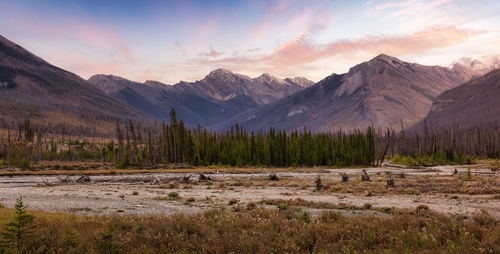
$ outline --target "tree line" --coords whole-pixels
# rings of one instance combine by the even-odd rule
[[[438,164],[453,163],[469,163],[471,158],[500,158],[500,127],[496,125],[486,125],[470,128],[461,128],[457,125],[447,128],[432,128],[424,124],[423,131],[413,131],[388,129],[384,131],[376,130],[370,127],[364,130],[356,130],[349,132],[338,131],[334,133],[313,133],[306,129],[291,132],[271,128],[266,131],[247,131],[237,123],[227,131],[218,132],[201,128],[186,127],[182,120],[177,120],[175,110],[170,111],[170,122],[157,123],[153,126],[146,126],[130,121],[116,124],[114,132],[115,136],[111,138],[87,138],[67,136],[56,136],[34,127],[28,119],[14,130],[7,129],[0,139],[0,165],[6,165],[26,167],[33,162],[45,160],[52,161],[76,161],[89,160],[115,163],[119,167],[154,167],[166,164],[179,164],[197,166],[220,165],[243,166],[270,166],[279,167],[302,166],[359,166],[380,165],[384,158],[399,156],[428,159]]]

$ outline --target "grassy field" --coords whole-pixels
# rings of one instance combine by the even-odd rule
[[[201,214],[191,215],[176,214],[171,216],[157,215],[133,216],[135,215],[88,216],[41,212],[35,212],[35,226],[32,236],[22,240],[22,250],[28,253],[214,253],[323,253],[328,252],[347,253],[500,253],[500,222],[484,212],[469,219],[463,216],[447,216],[430,211],[426,206],[421,206],[414,210],[389,210],[390,219],[370,216],[345,217],[336,212],[326,211],[314,217],[291,204],[286,206],[278,205],[279,209],[264,209],[254,205],[239,209],[216,209]],[[14,213],[13,209],[0,208],[0,222],[4,223],[13,219]]]

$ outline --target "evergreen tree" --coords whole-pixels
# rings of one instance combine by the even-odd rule
[[[34,230],[36,226],[33,222],[36,216],[27,213],[26,207],[23,202],[22,197],[19,197],[16,202],[15,208],[16,210],[16,215],[14,219],[10,222],[6,224],[6,227],[2,233],[2,247],[4,247],[8,250],[14,250],[18,253],[25,253],[29,252],[29,247],[31,246],[27,243],[35,237]]]

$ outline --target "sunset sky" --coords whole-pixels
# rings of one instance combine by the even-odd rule
[[[330,74],[346,72],[351,66],[383,53],[408,61],[431,65],[447,65],[464,56],[475,57],[500,53],[500,0],[418,0],[386,1],[382,0],[344,1],[311,0],[301,1],[286,0],[268,1],[261,0],[247,1],[140,1],[102,0],[72,1],[48,0],[30,1],[24,0],[8,1],[0,0],[0,34],[24,47],[53,64],[73,72],[85,78],[98,73],[113,74],[137,81],[154,80],[172,84],[181,80],[192,81],[202,78],[212,70],[221,67],[254,77],[266,72],[282,77],[302,76],[317,81]]]

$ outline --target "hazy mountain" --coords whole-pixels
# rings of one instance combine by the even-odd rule
[[[458,124],[463,127],[467,127],[477,125],[484,123],[500,122],[500,70],[495,70],[479,78],[474,79],[464,84],[443,93],[439,96],[433,104],[431,110],[425,120],[429,125],[436,126],[444,126],[454,124]],[[423,124],[419,122],[419,127]]]
[[[16,44],[0,36],[0,119],[4,125],[16,119],[22,121],[28,117],[36,123],[56,125],[62,123],[75,127],[92,125],[106,127],[111,127],[117,119],[129,119],[136,120],[145,118],[139,112],[128,106],[112,99],[90,85],[86,81],[74,74],[54,66],[50,64]]]
[[[226,128],[231,124],[238,122],[248,129],[266,129],[271,126],[291,130],[306,127],[314,131],[328,131],[340,128],[344,129],[363,128],[372,125],[377,128],[393,127],[408,126],[413,124],[426,116],[434,100],[440,93],[463,83],[469,79],[471,75],[464,71],[454,71],[444,67],[434,66],[425,66],[413,63],[404,62],[396,58],[385,55],[379,55],[373,59],[351,68],[349,72],[341,75],[333,74],[309,88],[275,102],[240,115],[215,128]]]
[[[462,72],[471,75],[471,77],[479,77],[493,70],[500,68],[500,55],[491,55],[489,56],[483,56],[478,59],[474,59],[467,57],[462,58],[456,61],[452,64],[450,68],[455,71]]]
[[[304,78],[280,79],[269,74],[264,74],[254,79],[222,69],[213,71],[203,79],[192,83],[186,82],[181,82],[173,86],[168,85],[155,81],[148,81],[140,83],[109,75],[94,75],[87,81],[114,98],[121,101],[154,118],[168,120],[170,108],[175,108],[179,118],[189,125],[194,126],[199,123],[203,126],[215,125],[227,120],[239,114],[284,97],[313,84],[313,82]]]
[[[259,106],[247,98],[239,97],[235,97],[225,101],[221,101],[212,99],[207,96],[203,96],[188,90],[154,81],[148,81],[141,83],[110,75],[94,75],[87,81],[103,91],[110,96],[131,106],[140,111],[157,119],[164,120],[169,120],[169,113],[172,108],[175,108],[178,118],[183,120],[187,125],[196,126],[198,123],[204,126],[214,124],[227,119],[239,113],[240,113]]]
[[[299,91],[314,84],[315,83],[304,78],[285,79],[285,80],[276,77],[270,74],[266,73],[256,78],[251,78],[245,75],[237,74],[225,69],[218,69],[213,71],[203,79],[192,83],[182,82],[174,86],[182,89],[191,91],[218,100],[228,100],[234,97],[241,96],[248,97],[258,105],[264,105],[270,103]]]

